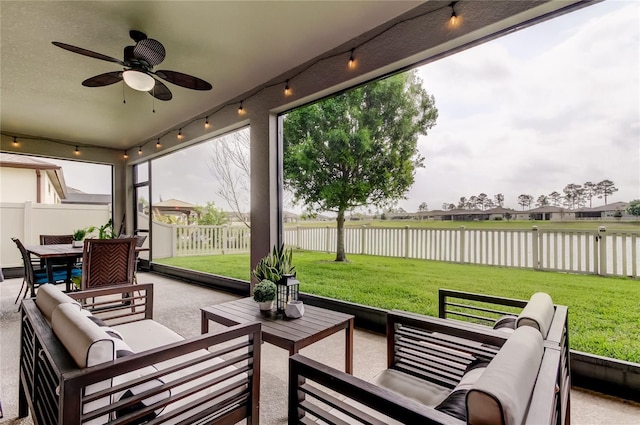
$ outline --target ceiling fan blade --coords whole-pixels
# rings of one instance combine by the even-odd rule
[[[154,88],[148,92],[150,94],[157,99],[164,101],[172,100],[172,94],[167,86],[160,81],[156,79]]]
[[[59,42],[53,41],[52,44],[56,46],[72,52],[94,58],[123,65],[123,62],[118,59],[98,53],[85,49],[67,44]]]
[[[122,81],[122,71],[115,71],[94,76],[83,81],[81,85],[88,87],[100,87],[110,85]]]
[[[157,76],[169,82],[182,87],[191,89],[196,90],[211,90],[213,85],[203,80],[193,76],[186,74],[178,72],[166,70],[159,70],[155,72]]]

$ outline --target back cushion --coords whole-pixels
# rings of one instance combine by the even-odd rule
[[[540,292],[533,294],[529,301],[518,317],[516,327],[527,326],[537,328],[544,338],[546,338],[552,322],[555,311],[551,297],[545,293]]]
[[[79,311],[81,307],[79,303],[64,293],[54,285],[50,284],[46,284],[39,287],[35,300],[36,304],[48,322],[51,322],[54,309],[60,304],[67,303],[74,304]]]
[[[468,423],[472,425],[520,425],[526,413],[543,355],[543,340],[540,332],[531,327],[525,326],[515,330],[469,391],[466,398],[467,416]]]
[[[115,348],[113,340],[108,336],[106,332],[92,321],[74,305],[70,303],[63,303],[54,309],[52,316],[52,329],[76,363],[79,368],[86,368],[115,359]],[[83,408],[83,413],[89,413],[95,410],[109,405],[111,399],[107,396],[85,404]],[[84,394],[89,395],[111,387],[111,378],[85,387]],[[88,424],[100,424],[108,421],[108,415],[103,415],[84,423]]]

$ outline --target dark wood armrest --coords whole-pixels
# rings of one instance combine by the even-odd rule
[[[289,364],[289,424],[312,423],[304,417],[307,412],[316,417],[326,419],[328,423],[341,423],[333,422],[335,415],[319,406],[313,401],[318,401],[326,404],[345,415],[357,418],[366,419],[375,424],[385,424],[384,419],[378,418],[355,403],[346,403],[344,399],[331,395],[337,393],[349,399],[366,406],[380,414],[387,416],[404,423],[463,425],[463,422],[436,410],[425,406],[370,383],[307,358],[299,354],[290,357]],[[317,383],[331,390],[330,392],[309,383],[311,381]]]
[[[103,288],[74,292],[67,294],[72,298],[80,302],[85,309],[92,311],[93,315],[99,318],[110,325],[126,323],[138,320],[147,319],[153,319],[153,283],[144,283],[146,284],[124,285],[108,286]]]

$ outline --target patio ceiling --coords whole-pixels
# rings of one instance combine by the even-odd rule
[[[117,1],[83,2],[1,1],[1,79],[2,107],[1,128],[4,133],[31,135],[120,149],[127,148],[172,126],[237,96],[314,57],[422,3],[418,1],[164,1]],[[51,41],[59,41],[121,59],[124,47],[134,43],[129,36],[130,29],[140,30],[164,44],[167,54],[165,60],[156,69],[167,69],[194,75],[213,84],[213,91],[195,91],[168,84],[174,98],[167,102],[155,101],[156,114],[152,113],[152,96],[126,88],[124,105],[122,83],[96,88],[84,88],[80,82],[92,76],[121,69],[120,65],[83,56],[52,46]]]
[[[244,94],[262,86],[338,47],[355,45],[373,34],[382,34],[419,5],[419,14],[439,10],[447,16],[449,1],[109,1],[92,2],[72,1],[4,1],[0,2],[1,49],[0,54],[1,129],[4,136],[22,135],[74,144],[129,149],[212,109],[241,99]],[[461,45],[467,45],[503,29],[518,26],[573,3],[586,4],[580,1],[546,1],[512,0],[489,2],[457,2],[464,12],[465,25],[456,41],[439,16],[395,40],[392,35],[386,41],[385,52],[359,81],[376,77],[427,58],[419,49],[436,54]],[[167,69],[194,75],[213,84],[212,91],[194,91],[167,83],[174,96],[169,102],[155,101],[146,93],[134,91],[120,83],[98,88],[82,87],[81,82],[89,77],[122,69],[120,65],[79,55],[56,47],[50,43],[57,40],[122,60],[124,47],[134,43],[129,37],[130,29],[137,29],[160,41],[166,49],[167,57],[156,69]],[[416,45],[416,39],[432,46]],[[320,80],[332,73],[324,70]],[[355,79],[345,84],[357,84]]]

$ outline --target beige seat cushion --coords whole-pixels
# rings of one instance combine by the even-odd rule
[[[516,324],[516,327],[527,326],[533,327],[539,330],[543,337],[546,338],[552,322],[555,310],[551,297],[545,293],[539,292],[532,295],[529,301],[518,317]]]
[[[467,394],[467,420],[470,425],[520,425],[526,413],[543,355],[543,340],[539,331],[529,326],[524,326],[515,330]]]
[[[426,406],[433,407],[437,405],[445,399],[451,391],[450,389],[394,369],[386,369],[381,372],[372,379],[371,383],[384,388],[420,403]]]
[[[40,286],[36,295],[36,304],[48,322],[51,322],[53,311],[59,304],[66,303],[72,304],[76,306],[78,310],[81,308],[80,304],[59,289],[54,285],[48,284]]]
[[[115,330],[120,333],[133,352],[137,353],[151,349],[160,347],[175,342],[184,341],[183,337],[172,330],[153,320],[147,319],[128,323],[110,326]]]

